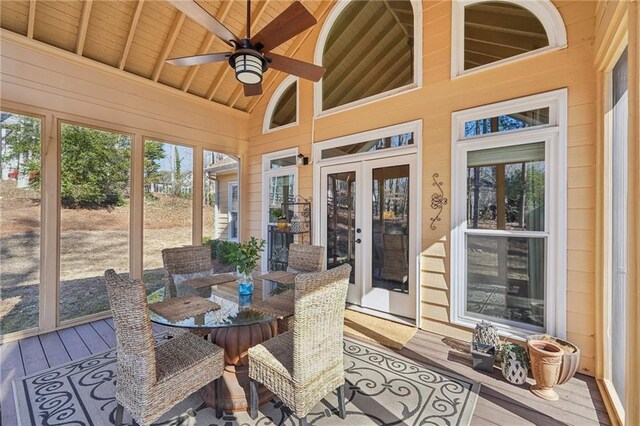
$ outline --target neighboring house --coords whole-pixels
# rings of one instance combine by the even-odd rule
[[[204,168],[205,182],[204,192],[205,194],[205,206],[208,205],[214,208],[214,224],[205,223],[205,236],[207,233],[206,227],[211,226],[214,239],[220,239],[234,241],[238,241],[238,234],[239,226],[238,222],[239,198],[238,175],[238,160],[225,155],[211,152],[212,160],[209,165]]]

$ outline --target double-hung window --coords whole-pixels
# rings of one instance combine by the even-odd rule
[[[505,334],[520,336],[533,332],[547,332],[563,336],[565,328],[565,284],[566,150],[564,117],[566,113],[566,90],[557,91],[459,112],[453,114],[453,170],[452,301],[453,322],[472,327],[479,320],[493,321]]]

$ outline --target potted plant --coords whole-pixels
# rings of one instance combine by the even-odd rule
[[[529,359],[525,348],[515,343],[506,343],[501,347],[502,363],[502,368],[501,368],[503,376],[508,382],[518,385],[524,384],[528,375],[529,367]]]
[[[266,242],[265,240],[252,237],[247,241],[228,247],[228,252],[224,255],[227,262],[235,266],[238,272],[238,293],[242,295],[253,294],[253,279],[251,275],[253,271],[256,267],[260,258],[260,254],[264,249]]]
[[[276,207],[270,209],[270,215],[275,218],[276,218],[276,225],[278,229],[282,231],[286,230],[288,224],[287,219],[284,214],[282,208]]]
[[[487,372],[492,372],[496,356],[496,353],[499,349],[499,338],[496,327],[488,322],[482,321],[476,325],[473,333],[470,351],[473,359],[473,368],[479,370]]]

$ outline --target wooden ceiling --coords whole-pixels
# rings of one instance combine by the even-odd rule
[[[251,112],[262,96],[245,97],[241,86],[236,80],[233,72],[226,62],[183,68],[165,64],[166,58],[208,53],[229,51],[229,47],[167,2],[159,0],[0,0],[0,26],[5,29],[105,64],[118,69],[233,108]],[[246,1],[234,0],[198,0],[199,4],[237,35],[242,38],[246,33]],[[290,0],[257,0],[252,2],[252,16],[251,33],[255,34],[291,4]],[[311,31],[307,30],[275,49],[274,53],[292,57]],[[335,2],[302,0],[303,4],[319,21]],[[265,92],[273,85],[281,73],[271,69],[265,75],[263,86]]]

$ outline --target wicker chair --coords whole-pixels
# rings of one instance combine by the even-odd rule
[[[201,246],[188,246],[164,249],[162,251],[162,255],[164,268],[165,290],[166,294],[175,297],[177,292],[176,286],[173,279],[173,274],[187,274],[208,271],[213,268],[211,256],[211,248],[207,245]]]
[[[141,281],[132,281],[119,276],[111,269],[105,272],[108,293],[116,334],[117,365],[116,399],[117,405],[115,424],[121,426],[124,408],[128,410],[134,420],[141,425],[149,425],[176,404],[205,385],[215,381],[216,389],[221,390],[221,377],[224,367],[224,353],[222,349],[188,332],[179,333],[170,338],[166,342],[155,347],[146,299],[145,287]],[[218,418],[222,417],[222,405],[217,400],[216,411]]]
[[[324,269],[325,247],[303,244],[293,243],[289,245],[289,250],[287,272],[319,272]]]
[[[343,360],[343,332],[344,312],[351,265],[345,264],[336,268],[321,272],[298,275],[295,280],[295,317],[292,329],[248,350],[251,404],[250,415],[254,420],[257,416],[258,405],[257,382],[261,383],[283,401],[300,419],[300,424],[305,426],[307,413],[329,393],[337,388],[340,418],[345,419],[344,384],[345,380]]]

